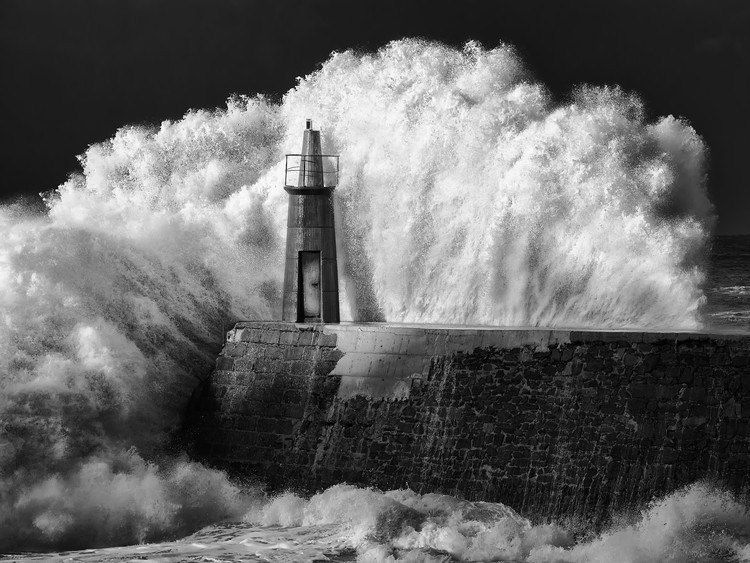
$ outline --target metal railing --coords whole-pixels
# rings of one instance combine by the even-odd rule
[[[338,185],[339,175],[339,155],[318,155],[286,154],[284,187],[333,187]],[[310,178],[314,181],[306,181]]]

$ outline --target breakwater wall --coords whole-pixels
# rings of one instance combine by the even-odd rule
[[[602,525],[615,513],[703,478],[715,479],[746,498],[750,490],[750,337],[685,333],[598,332],[562,330],[463,328],[377,324],[308,325],[271,322],[242,322],[231,329],[215,370],[194,399],[189,416],[198,456],[235,474],[255,476],[275,488],[289,487],[312,491],[344,481],[387,489],[409,487],[419,492],[441,492],[470,499],[499,501],[538,519],[573,515]]]

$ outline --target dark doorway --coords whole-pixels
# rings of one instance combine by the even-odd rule
[[[321,289],[320,285],[321,273],[321,251],[299,251],[299,302],[301,306],[299,307],[300,317],[299,322],[321,322]]]

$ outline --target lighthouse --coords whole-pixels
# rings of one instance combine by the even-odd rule
[[[301,154],[290,154],[286,156],[285,190],[289,195],[282,320],[299,323],[339,323],[340,319],[333,193],[338,180],[338,155],[322,155],[320,131],[312,129],[312,120],[307,118]]]

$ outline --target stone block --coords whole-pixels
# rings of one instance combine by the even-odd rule
[[[264,358],[255,361],[253,365],[253,370],[257,373],[268,373],[273,371],[277,364],[277,362],[272,360],[264,359]]]
[[[663,366],[670,366],[678,364],[678,357],[676,353],[668,350],[665,350],[660,353],[660,364]]]
[[[285,332],[280,332],[279,341],[280,346],[294,346],[298,343],[299,339],[299,332],[295,331],[294,332],[288,331],[283,331]]]
[[[685,384],[689,384],[693,383],[693,375],[694,371],[693,367],[688,365],[689,366],[680,366],[679,374],[678,379],[679,382]]]
[[[260,334],[259,330],[252,328],[244,328],[242,329],[235,329],[235,336],[234,338],[235,342],[257,342]]]
[[[532,349],[526,346],[519,349],[518,358],[519,363],[531,363],[534,359],[534,354]]]
[[[318,361],[320,362],[331,363],[331,369],[335,364],[342,356],[343,358],[343,353],[339,350],[335,348],[330,347],[328,348],[319,348],[319,354]]]
[[[289,389],[283,392],[282,399],[284,403],[290,403],[296,405],[302,404],[303,397],[301,392],[296,389]]]
[[[224,371],[230,371],[234,369],[234,363],[235,359],[227,356],[219,356],[216,361],[216,369]]]
[[[254,367],[254,360],[245,358],[239,359],[234,359],[234,370],[239,371],[244,371],[249,372],[253,371]]]
[[[674,464],[678,460],[679,456],[679,452],[673,448],[666,447],[661,449],[659,456],[660,461],[665,464]]]
[[[690,416],[681,420],[683,425],[684,426],[691,427],[702,426],[706,424],[707,420],[705,416]]]
[[[707,394],[705,387],[699,386],[693,386],[687,388],[683,394],[683,398],[692,401],[702,403],[706,402]]]
[[[234,375],[232,371],[217,370],[212,373],[211,378],[211,382],[213,387],[218,389],[228,385],[234,385]]]
[[[315,344],[317,339],[317,333],[310,329],[300,330],[298,342],[300,346],[309,346]]]
[[[632,383],[628,388],[632,397],[637,398],[643,398],[650,397],[654,395],[654,385],[645,383]]]
[[[304,376],[311,375],[314,370],[313,364],[308,361],[300,360],[302,361],[292,361],[289,372],[290,374],[300,376]]]
[[[289,435],[294,431],[295,421],[285,418],[278,418],[275,422],[273,433],[281,435]]]
[[[636,345],[636,350],[640,353],[644,354],[648,354],[651,353],[654,347],[652,343],[645,342],[641,342]]]
[[[284,405],[283,412],[283,416],[290,419],[299,420],[303,418],[305,411],[304,406],[300,404],[288,403]]]
[[[254,380],[254,374],[249,371],[241,371],[236,369],[236,362],[235,365],[235,370],[234,372],[235,384],[239,386],[247,386],[251,384]]]
[[[335,347],[337,343],[337,335],[334,333],[320,333],[318,336],[317,343],[319,346],[328,347]]]
[[[280,346],[268,346],[264,352],[264,356],[266,359],[278,361],[284,359],[285,359],[285,349]]]
[[[627,366],[634,366],[638,364],[641,360],[639,356],[635,354],[630,353],[626,353],[624,356],[623,361],[626,367]]]
[[[305,348],[296,345],[294,346],[283,347],[284,359],[289,360],[299,360],[303,358]]]
[[[302,359],[306,361],[313,362],[317,361],[318,356],[319,352],[319,348],[312,345],[301,347],[302,351]]]
[[[647,400],[640,398],[633,398],[628,401],[628,411],[633,415],[640,415],[645,414],[647,407]]]
[[[731,358],[728,352],[723,350],[718,350],[710,356],[709,361],[711,365],[720,366],[726,366],[731,364]]]
[[[278,344],[280,337],[280,331],[271,329],[261,329],[260,335],[259,342],[266,344]]]
[[[655,367],[659,364],[659,353],[653,353],[645,355],[641,364],[645,373],[649,373],[653,372]]]
[[[222,355],[230,357],[234,357],[238,355],[235,351],[240,343],[228,342],[223,346]]]

